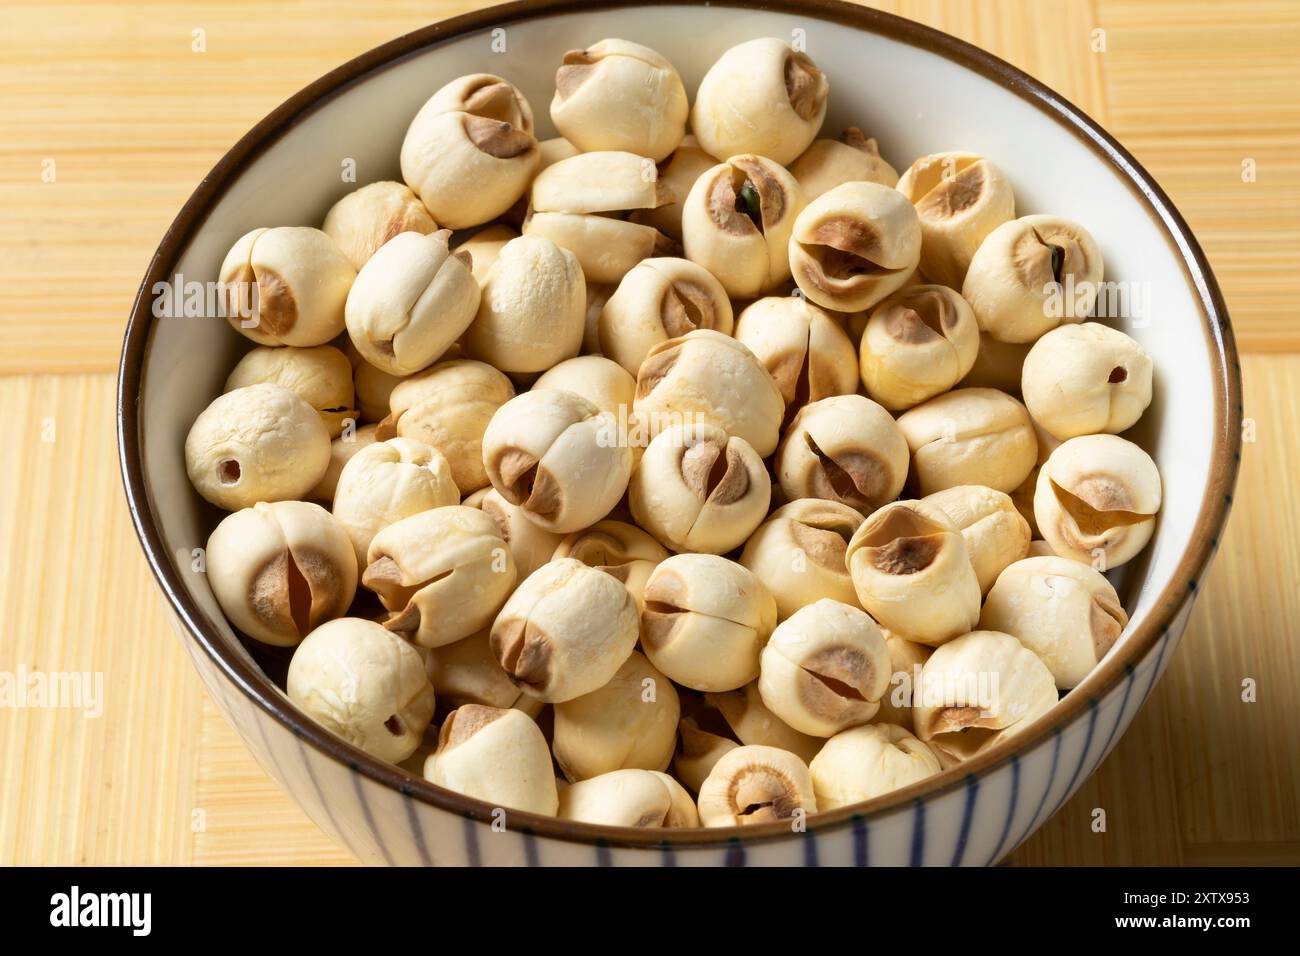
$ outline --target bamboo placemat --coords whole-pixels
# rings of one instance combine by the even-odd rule
[[[0,670],[87,671],[104,674],[103,716],[34,709],[0,710],[0,864],[351,863],[260,770],[202,691],[170,626],[130,528],[117,477],[112,416],[113,374],[126,313],[149,257],[178,208],[225,148],[283,99],[342,61],[412,28],[480,5],[445,1],[356,3],[137,2],[0,4],[0,288],[0,330],[0,414],[11,441],[0,479]],[[1160,864],[1300,861],[1300,675],[1295,622],[1300,620],[1300,448],[1300,325],[1294,313],[1300,283],[1300,5],[1282,0],[1225,3],[1176,0],[906,0],[876,4],[970,40],[1036,75],[1094,116],[1132,150],[1169,192],[1201,239],[1225,291],[1244,358],[1246,412],[1257,439],[1246,445],[1234,516],[1182,644],[1161,684],[1109,759],[1068,805],[1012,857],[1018,863]],[[1241,681],[1257,680],[1258,702],[1241,701]],[[1107,810],[1106,833],[1091,830],[1096,807]]]

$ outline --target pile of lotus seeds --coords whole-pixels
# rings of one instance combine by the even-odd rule
[[[207,542],[206,577],[231,624],[250,640],[292,649],[286,693],[307,715],[367,753],[494,806],[604,825],[690,827],[787,821],[871,799],[953,767],[1027,727],[1088,674],[1120,636],[1128,617],[1106,576],[1148,544],[1161,502],[1161,479],[1149,454],[1122,436],[1151,402],[1152,363],[1137,341],[1089,318],[1104,270],[1098,245],[1081,224],[1051,215],[1016,216],[1012,186],[991,160],[959,150],[920,157],[900,177],[858,128],[820,139],[831,83],[808,56],[773,38],[733,46],[707,72],[691,104],[674,66],[651,48],[611,38],[563,56],[550,113],[561,138],[537,142],[530,103],[505,78],[466,75],[437,90],[413,119],[401,150],[402,179],[359,187],[330,208],[321,227],[260,227],[237,240],[222,265],[233,327],[255,343],[190,430],[184,451],[194,488],[227,514]],[[239,288],[256,292],[253,321],[233,305]]]

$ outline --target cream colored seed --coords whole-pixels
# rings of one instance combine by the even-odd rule
[[[925,495],[960,485],[982,485],[1009,493],[1021,484],[1035,464],[1037,453],[1037,439],[1027,410],[1011,396],[993,389],[969,388],[944,393],[908,410],[896,421],[911,450],[913,471],[921,493]]]
[[[818,809],[811,776],[806,764],[792,753],[777,748],[751,745],[734,749],[720,758],[700,788],[698,803],[700,821],[705,827],[738,826],[795,820],[797,816],[815,814]]]
[[[759,653],[776,623],[775,601],[760,581],[745,568],[720,556],[703,554],[678,554],[660,562],[650,576],[644,588],[644,609],[640,622],[642,647],[651,662],[675,682],[699,691],[723,691],[741,687],[759,676]]]
[[[875,724],[895,724],[909,731],[914,731],[912,711],[913,693],[917,683],[917,674],[933,651],[928,646],[904,639],[884,631],[886,644],[889,653],[892,671],[888,691],[880,703],[880,709],[875,719]]]
[[[396,235],[405,232],[428,234],[437,231],[437,224],[416,195],[405,184],[389,181],[380,181],[363,186],[349,193],[333,205],[327,213],[321,229],[334,240],[358,272],[378,249]]]
[[[699,86],[691,114],[691,128],[704,150],[720,158],[749,152],[764,156],[781,165],[792,163],[812,142],[823,124],[830,87],[826,77],[806,54],[792,50],[785,41],[774,38],[759,38],[731,47],[710,67]]]
[[[583,355],[601,356],[601,349],[599,339],[599,318],[606,302],[615,290],[615,286],[587,282],[586,307],[582,352]]]
[[[426,672],[441,705],[452,708],[474,704],[504,709],[515,708],[535,718],[543,707],[542,703],[522,693],[505,672],[493,653],[490,644],[490,631],[486,629],[454,643],[424,650]]]
[[[188,477],[197,491],[209,502],[231,512],[260,502],[302,499],[324,475],[330,460],[330,435],[317,410],[288,389],[266,382],[235,389],[215,398],[195,421],[186,437],[184,452]]]
[[[425,368],[440,358],[458,339],[474,319],[480,303],[480,286],[471,271],[468,253],[451,254],[449,246],[450,231],[442,230],[428,235],[411,232],[400,233],[378,249],[363,266],[349,294],[345,312],[348,333],[354,345],[368,363],[392,375],[408,375]]]
[[[492,628],[491,643],[498,660],[524,692],[547,703],[563,703],[593,692],[607,684],[632,653],[638,637],[638,614],[634,599],[620,581],[573,558],[561,558],[544,565],[515,590],[498,615]]]
[[[811,762],[810,768],[818,809],[822,812],[870,800],[929,778],[941,771],[940,761],[926,744],[901,727],[888,724],[873,724],[851,728],[833,736]]]
[[[670,155],[683,138],[688,111],[687,95],[677,72],[665,58],[648,47],[618,39],[604,39],[581,50],[568,51],[555,77],[556,92],[551,104],[551,117],[561,135],[582,151],[623,150],[658,161]]]
[[[1056,704],[1058,697],[1052,675],[1041,659],[1012,636],[991,630],[972,631],[936,649],[922,668],[920,688],[912,709],[917,737],[929,744],[946,767],[985,751],[1000,740],[1019,732]]]
[[[560,362],[541,375],[533,385],[533,390],[556,389],[574,393],[588,400],[602,411],[610,413],[619,421],[630,421],[635,392],[635,377],[620,365],[600,355],[583,355]]]
[[[469,254],[471,272],[481,286],[506,244],[519,236],[519,232],[510,226],[502,224],[493,224],[485,227],[477,231],[469,238],[460,243],[452,249],[453,254],[464,253]]]
[[[604,687],[555,705],[553,752],[559,766],[570,781],[585,780],[617,770],[631,768],[660,771],[669,767],[675,747],[680,710],[678,695],[671,681],[651,665],[641,653],[633,652]]]
[[[777,447],[785,402],[771,376],[747,347],[730,337],[711,330],[700,329],[653,347],[638,371],[634,408],[639,426],[652,438],[676,424],[704,423],[715,426],[748,442],[761,458],[770,455]]]
[[[1009,495],[987,487],[965,485],[939,491],[923,500],[944,512],[961,533],[983,594],[987,594],[994,582],[1006,567],[1026,556],[1031,535],[1028,523],[1021,515]]]
[[[380,759],[397,763],[414,753],[433,714],[436,700],[418,653],[402,639],[374,623],[360,618],[342,618],[325,623],[311,632],[296,649],[288,667],[286,689],[289,699],[310,717],[351,744]]]
[[[372,538],[361,583],[376,593],[392,615],[384,626],[424,647],[437,647],[458,641],[488,626],[514,587],[517,573],[512,557],[494,522],[479,510],[455,504],[423,511],[384,527]]]
[[[324,232],[308,227],[257,228],[241,237],[229,251],[220,268],[219,279],[227,293],[226,318],[237,331],[260,345],[309,347],[326,344],[343,330],[344,305],[357,272],[337,244]]]
[[[1039,535],[1034,509],[1034,501],[1038,477],[1042,466],[1051,454],[1061,443],[1036,422],[1033,422],[1038,445],[1037,462],[1023,483],[1009,494],[1018,511],[1028,524],[1033,537]]]
[[[771,498],[770,479],[763,461],[744,438],[729,437],[722,429],[709,425],[675,426],[657,435],[647,448],[628,486],[628,502],[636,522],[673,550],[721,554],[740,546],[766,517]]]
[[[660,164],[658,177],[665,190],[677,198],[674,202],[651,209],[634,210],[630,217],[633,222],[654,228],[670,239],[680,243],[682,239],[682,205],[697,179],[704,173],[718,164],[720,160],[701,149],[694,135],[687,135],[668,159]]]
[[[555,390],[533,390],[513,398],[496,411],[483,436],[483,462],[492,485],[507,501],[520,507],[528,519],[550,531],[563,534],[579,530],[603,518],[617,504],[626,490],[632,467],[632,454],[613,417],[575,393]]]
[[[858,607],[823,599],[800,610],[776,627],[762,653],[758,687],[763,700],[770,710],[792,727],[811,736],[830,737],[851,726],[862,725],[874,717],[887,690],[892,670],[884,638],[875,622]]]
[[[997,166],[976,154],[964,152],[949,152],[922,156],[903,174],[896,187],[916,206],[922,229],[921,271],[929,281],[959,289],[975,254],[986,237],[996,228],[1015,217],[1015,204],[1011,186]]]
[[[681,200],[657,181],[657,169],[652,160],[622,151],[605,151],[580,154],[553,164],[537,176],[531,191],[532,209],[522,228],[525,235],[548,239],[574,254],[588,283],[616,284],[639,262],[648,258],[673,254],[673,242],[653,228],[627,219],[634,210],[658,208]]]
[[[514,559],[518,572],[518,584],[522,582],[544,564],[549,562],[564,539],[562,535],[544,528],[528,518],[521,507],[510,502],[494,488],[490,487],[481,490],[480,498],[473,504],[495,522]],[[470,500],[466,499],[465,504],[470,504]]]
[[[483,293],[464,339],[469,354],[507,372],[543,372],[560,361],[576,356],[581,348],[585,319],[586,289],[582,270],[573,254],[544,238],[527,235],[508,241],[483,281]]]
[[[397,384],[392,390],[390,398],[391,413],[380,427],[381,438],[397,435],[415,439],[440,450],[447,459],[456,485],[464,495],[487,486],[489,482],[483,462],[482,439],[487,426],[497,409],[515,395],[510,379],[490,365],[470,360],[453,360],[440,363]]]
[[[1032,342],[1060,324],[1084,321],[1091,313],[1103,274],[1102,254],[1092,236],[1078,223],[1055,216],[1038,215],[1012,220],[997,227],[985,239],[972,259],[961,289],[964,298],[970,303],[982,330],[1003,342],[1018,343]]]
[[[1070,439],[1054,450],[1040,469],[1034,497],[1034,510],[1038,529],[1057,554],[1105,570],[1118,567],[1138,554],[1150,540],[1162,501],[1161,475],[1151,457],[1137,445],[1115,435],[1090,435]]]
[[[864,518],[861,513],[842,503],[816,498],[795,500],[774,511],[747,541],[739,561],[762,581],[775,598],[779,619],[788,618],[802,607],[824,598],[856,606],[857,598],[846,563],[847,544]]]
[[[392,391],[406,377],[392,375],[379,369],[362,359],[348,339],[348,346],[358,358],[354,364],[353,377],[357,404],[362,422],[378,423],[384,420],[390,413],[389,403]]]
[[[304,495],[303,499],[332,505],[339,478],[348,461],[363,449],[376,443],[377,425],[365,425],[352,432],[347,430],[331,442],[329,463],[324,474],[317,484]]]
[[[569,785],[560,794],[559,818],[606,826],[679,828],[700,826],[699,817],[693,800],[677,781],[665,773],[636,769],[614,771]]]
[[[900,501],[886,505],[869,516],[856,531],[847,549],[847,561],[860,603],[875,620],[895,634],[917,642],[937,646],[971,630],[978,620],[981,595],[977,578],[961,534],[942,510],[923,501]]]
[[[402,176],[439,224],[449,229],[461,229],[487,222],[506,212],[524,194],[541,158],[533,130],[533,114],[525,97],[507,81],[489,74],[473,74],[456,79],[436,92],[423,106],[408,128],[400,154]]]
[[[600,351],[634,376],[648,352],[658,344],[699,328],[713,329],[730,336],[733,328],[732,308],[725,289],[706,269],[688,260],[677,258],[650,258],[639,263],[625,275],[602,309],[598,323]]]
[[[209,537],[206,550],[207,579],[226,617],[245,634],[264,643],[279,646],[295,646],[318,625],[345,614],[354,597],[357,580],[357,563],[343,527],[321,507],[297,500],[258,504],[226,516]]]
[[[1026,558],[1011,565],[1001,573],[989,594],[981,614],[980,628],[1012,634],[1046,663],[1060,690],[1068,690],[1080,683],[1118,640],[1128,619],[1114,588],[1100,572],[1077,562],[1055,556]]]
[[[1024,362],[1021,385],[1027,407],[1033,419],[1058,440],[1102,432],[1121,433],[1136,423],[1152,400],[1152,365],[1150,357],[1135,340],[1115,329],[1092,322],[1075,325],[1065,325],[1048,332],[1034,344]]]
[[[902,489],[908,474],[908,444],[893,417],[877,403],[860,395],[836,395],[807,405],[794,417],[776,454],[776,473],[781,490],[788,499],[815,497],[837,501],[867,513],[896,498]]]
[[[789,266],[795,282],[807,297],[820,306],[846,313],[869,308],[905,285],[918,265],[921,247],[921,229],[915,210],[897,190],[871,182],[848,182],[830,190],[808,204],[799,214],[791,232],[788,247]]]
[[[353,456],[342,470],[334,496],[333,513],[345,529],[354,547],[359,565],[364,565],[371,541],[380,530],[402,519],[423,511],[459,503],[460,496],[446,459],[435,449],[411,439],[395,438],[370,446]]]
[[[520,711],[466,704],[450,713],[440,729],[437,751],[426,762],[425,777],[435,784],[506,810],[517,810],[552,816],[557,814],[559,801],[549,750],[542,732],[532,719]]]
[[[541,156],[537,172],[538,174],[547,168],[562,160],[578,155],[583,152],[562,136],[539,141],[539,149]]]
[[[605,520],[565,537],[554,548],[553,558],[575,558],[587,565],[606,572],[623,582],[638,604],[638,609],[643,608],[645,584],[656,566],[670,555],[652,536],[636,526],[622,522]]]
[[[943,286],[921,284],[906,286],[876,306],[870,314],[861,339],[859,371],[868,395],[889,410],[907,409],[950,389],[971,371],[980,348],[978,325],[968,303],[956,292]]]
[[[359,414],[356,405],[351,366],[345,354],[330,346],[303,348],[260,346],[246,353],[228,377],[223,391],[228,392],[253,384],[266,383],[279,385],[292,391],[318,411],[332,439],[338,438],[348,421],[355,425]]]
[[[732,298],[754,298],[789,279],[790,269],[787,245],[794,223],[805,203],[796,179],[782,167],[762,155],[737,154],[698,176],[682,206],[683,246],[687,257],[715,276]]]
[[[746,307],[736,324],[735,338],[750,349],[773,377],[785,401],[787,421],[808,403],[834,396],[855,393],[858,385],[857,357],[852,343],[840,325],[823,310],[798,296],[762,298]]]

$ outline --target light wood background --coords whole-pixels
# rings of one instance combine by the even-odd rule
[[[0,864],[351,863],[260,770],[205,696],[169,624],[130,527],[119,486],[113,432],[114,370],[127,311],[152,251],[180,205],[227,147],[282,100],[343,60],[424,23],[478,6],[472,2],[181,2],[49,2],[0,3],[0,413],[8,438],[0,478],[0,670],[102,671],[106,702],[98,719],[66,711],[0,709]],[[1223,286],[1244,355],[1246,409],[1257,439],[1246,446],[1234,517],[1182,645],[1153,697],[1107,762],[1068,805],[1012,857],[1020,864],[1294,863],[1300,861],[1300,544],[1300,319],[1300,4],[1286,0],[900,0],[878,4],[983,46],[1042,79],[1102,122],[1154,173],[1196,230]],[[1241,701],[1242,680],[1257,680],[1258,702]],[[1106,833],[1090,829],[1096,807],[1106,809]],[[206,52],[191,51],[195,29],[205,31]],[[1105,30],[1105,52],[1091,51],[1095,29]],[[1246,160],[1254,161],[1256,181],[1242,182]]]

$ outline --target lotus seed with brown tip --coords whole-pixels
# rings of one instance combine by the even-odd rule
[[[888,651],[881,631],[872,618],[856,606],[822,599],[799,610],[776,627],[762,653],[758,689],[767,708],[796,730],[813,736],[830,737],[849,727],[866,723],[874,716],[887,689],[891,671]]]
[[[534,135],[532,110],[521,92],[502,78],[488,74],[473,74],[458,78],[439,89],[422,107],[407,130],[400,155],[402,176],[441,226],[455,230],[487,222],[506,212],[525,191],[539,163],[540,155]]]
[[[1034,510],[1038,529],[1057,554],[1105,570],[1116,567],[1135,557],[1150,540],[1162,502],[1161,478],[1153,459],[1137,445],[1115,435],[1090,435],[1070,439],[1054,450],[1040,469],[1034,497]]]
[[[601,352],[635,376],[646,355],[656,345],[700,328],[713,329],[730,336],[733,326],[732,308],[725,289],[706,269],[688,260],[676,258],[650,258],[639,263],[625,275],[602,309],[598,323]]]
[[[556,92],[551,104],[551,116],[560,134],[582,151],[623,150],[658,161],[667,157],[682,142],[688,111],[687,94],[675,69],[664,57],[649,47],[619,39],[604,39],[583,49],[566,52],[555,78]]]
[[[616,419],[577,394],[556,390],[532,390],[512,399],[496,411],[483,436],[484,465],[493,487],[509,502],[519,507],[530,521],[558,534],[575,532],[603,518],[623,497],[632,469],[632,451],[620,435]]]
[[[824,193],[800,212],[790,235],[788,252],[791,274],[802,292],[817,305],[846,313],[868,309],[904,285],[917,267],[921,247],[921,231],[915,210],[898,191],[875,183],[849,182]]]
[[[960,532],[943,511],[925,501],[901,501],[887,505],[870,515],[856,531],[847,549],[847,560],[860,603],[875,620],[895,634],[924,644],[939,645],[971,630],[978,620],[981,594],[977,578]]]
[[[907,442],[890,414],[875,402],[860,395],[837,395],[806,405],[793,419],[777,452],[776,469],[779,487],[788,499],[811,497],[833,500],[868,513],[897,497],[907,479],[908,465]]]
[[[492,625],[491,647],[505,670],[524,692],[547,703],[570,701],[605,686],[632,653],[638,637],[638,614],[635,600],[620,581],[573,558],[559,558],[543,566],[514,591]]]
[[[778,164],[763,155],[738,154],[700,175],[685,198],[682,211],[683,244],[686,256],[715,276],[732,298],[754,298],[787,280],[791,274],[787,245],[794,223],[806,203],[795,178]]]
[[[895,411],[909,408],[949,390],[971,371],[980,349],[979,328],[970,306],[958,293],[944,286],[920,284],[908,286],[888,297],[872,310],[861,337],[859,371],[868,395],[886,408]]]
[[[691,114],[691,129],[705,151],[721,158],[749,152],[768,157],[777,164],[789,164],[807,148],[819,132],[826,113],[829,90],[828,79],[807,54],[793,50],[785,40],[761,37],[728,48],[706,73],[698,88]]]
[[[542,731],[535,722],[521,711],[466,704],[449,713],[440,730],[437,750],[426,763],[425,776],[434,784],[508,810],[518,810],[554,817],[558,809],[558,796],[549,749]]]
[[[651,663],[678,684],[700,691],[723,691],[741,687],[759,676],[759,654],[776,623],[775,601],[764,586],[747,568],[719,556],[702,554],[677,554],[659,563],[644,586],[644,608],[640,624],[642,646]]]
[[[722,429],[709,425],[678,425],[660,433],[651,441],[629,483],[628,500],[634,519],[671,550],[721,554],[740,546],[766,516],[771,498],[770,478],[760,457],[744,438],[730,437]]]
[[[343,526],[318,505],[296,501],[257,504],[227,516],[212,533],[207,542],[206,561],[208,580],[224,613],[239,630],[262,643],[293,647],[318,625],[347,613],[357,585],[357,564]]]
[[[378,249],[401,232],[428,234],[437,231],[437,224],[416,195],[405,184],[391,181],[380,181],[363,186],[349,193],[333,205],[327,213],[320,229],[334,240],[358,272]]]
[[[810,772],[806,764],[790,752],[770,747],[749,745],[736,748],[719,759],[700,788],[698,804],[701,823],[705,826],[740,826],[787,821],[818,811]]]
[[[774,511],[747,541],[739,561],[759,578],[774,596],[780,620],[788,618],[802,607],[825,598],[856,606],[857,598],[846,562],[847,546],[864,516],[856,510],[838,502],[815,498],[804,498],[789,503]]]
[[[219,277],[226,294],[226,318],[237,331],[260,345],[309,347],[326,344],[343,330],[345,301],[357,271],[332,238],[315,228],[282,226],[255,229],[241,237],[228,252],[220,268]]]
[[[898,181],[897,188],[917,209],[922,231],[921,271],[928,281],[960,289],[972,258],[988,234],[1015,216],[1015,201],[1010,184],[997,166],[977,154],[957,151],[927,155],[917,159]]]
[[[393,614],[383,626],[424,647],[436,647],[455,642],[489,626],[514,586],[517,574],[513,559],[494,522],[480,511],[457,504],[423,511],[382,528],[371,540],[361,580]]]
[[[1060,324],[1083,322],[1092,312],[1104,270],[1100,248],[1081,224],[1056,216],[1036,215],[1012,220],[997,227],[987,236],[971,260],[962,288],[963,297],[970,303],[982,330],[1005,343],[1031,343]]]

